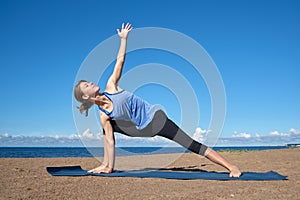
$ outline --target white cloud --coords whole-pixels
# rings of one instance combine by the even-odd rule
[[[85,139],[94,139],[94,135],[90,132],[90,129],[86,129],[82,134],[81,136],[80,134],[80,138]]]
[[[103,134],[99,133],[94,134],[89,130],[91,129],[87,129],[80,135],[81,134],[77,135],[73,134],[70,136],[73,138],[78,138],[84,140],[99,140],[103,139]]]
[[[293,128],[292,127],[289,131],[289,133],[294,134],[300,134],[300,130],[296,130]]]
[[[5,134],[1,134],[0,137],[1,139],[1,137],[6,138],[10,137],[8,133],[3,133]]]
[[[195,133],[193,135],[193,139],[197,141],[202,143],[206,141],[206,139],[207,135],[211,133],[213,131],[209,130],[204,130],[199,127],[197,129],[196,127]]]
[[[281,133],[277,131],[274,131],[269,133],[271,134],[269,135],[274,136],[288,136],[291,134],[285,133]]]
[[[102,146],[103,144],[101,140],[103,139],[103,133],[93,133],[88,129],[81,134],[77,134],[63,135],[57,134],[50,136],[34,136],[14,135],[7,133],[0,134],[0,146],[83,146],[83,144],[87,146]],[[228,146],[234,145],[237,146],[262,145],[284,145],[288,143],[300,143],[300,130],[292,128],[286,132],[280,132],[275,130],[269,133],[264,134],[258,133],[252,134],[244,132],[234,132],[231,137],[220,137],[217,142],[217,145]],[[116,134],[116,142],[117,146],[155,146],[176,145],[176,143],[162,137],[157,137],[159,136],[149,138],[139,137],[130,137],[120,134]],[[196,128],[195,133],[191,136],[196,140],[205,144],[209,135],[213,131],[209,130],[204,130],[200,128]]]
[[[226,145],[230,146],[232,145],[237,146],[241,146],[246,145],[244,146],[255,145],[284,145],[290,143],[299,143],[300,141],[300,130],[290,129],[287,133],[285,132],[280,132],[276,130],[266,134],[263,134],[255,133],[255,135],[252,135],[248,133],[244,132],[239,133],[235,131],[232,137],[221,137],[217,142],[218,145],[226,146]]]
[[[7,133],[0,135],[0,146],[22,146],[72,146],[82,146],[82,144],[79,138],[69,138],[69,136],[64,136],[57,134],[53,136],[33,136],[15,135],[11,135]]]
[[[247,138],[245,139],[251,138],[251,134],[246,133],[244,132],[240,133],[234,132],[235,133],[231,136],[233,137],[242,138]]]
[[[278,136],[281,134],[277,131],[274,131],[269,133],[271,134],[269,135]]]
[[[156,146],[175,145],[177,144],[175,143],[170,140],[163,137],[158,136],[152,137],[131,137],[118,133],[116,135],[115,133],[116,142],[117,146],[121,146],[123,147],[128,146],[126,147],[132,146],[130,147],[137,146],[141,147]]]
[[[70,139],[79,139],[80,137],[80,135],[76,134],[72,134],[67,137]]]

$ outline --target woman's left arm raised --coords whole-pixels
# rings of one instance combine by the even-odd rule
[[[122,29],[121,30],[117,29],[117,32],[120,38],[120,46],[119,51],[117,56],[117,60],[115,65],[114,70],[108,81],[106,90],[111,91],[111,92],[118,91],[118,83],[121,77],[122,73],[122,71],[125,59],[127,42],[127,38],[129,33],[132,29],[132,27],[130,23],[127,23],[125,26],[123,22],[122,27]]]

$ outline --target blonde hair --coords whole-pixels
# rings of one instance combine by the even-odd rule
[[[84,95],[80,88],[80,84],[84,82],[88,82],[85,80],[80,80],[76,85],[74,88],[74,96],[77,101],[81,103],[80,107],[77,107],[79,110],[81,114],[85,111],[85,116],[88,116],[88,109],[92,107],[94,103],[88,100],[82,98],[83,94]]]

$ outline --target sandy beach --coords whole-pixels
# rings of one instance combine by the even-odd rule
[[[176,180],[149,178],[129,178],[95,177],[91,176],[83,177],[54,177],[48,174],[45,169],[48,166],[80,165],[85,169],[90,169],[100,164],[98,160],[94,158],[1,158],[0,164],[1,168],[0,195],[0,199],[107,199],[244,199],[300,199],[300,148],[293,149],[272,150],[258,151],[226,152],[221,152],[222,155],[240,167],[242,171],[265,172],[272,170],[288,177],[288,180],[278,181],[229,181],[195,180]],[[186,153],[181,155],[172,163],[164,168],[171,168],[213,171],[224,172],[223,168],[212,163],[206,159],[197,155],[190,153]],[[118,158],[117,169],[128,169],[140,160],[146,159],[145,156],[136,156],[132,157],[124,157]],[[165,159],[171,155],[152,155],[158,159]],[[145,166],[145,168],[154,166]]]

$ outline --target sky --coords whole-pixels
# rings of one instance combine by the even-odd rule
[[[299,82],[300,66],[299,46],[300,42],[299,11],[300,5],[299,1],[261,1],[257,0],[245,1],[207,1],[201,0],[167,1],[78,1],[63,0],[59,1],[31,1],[0,0],[0,82],[1,88],[0,111],[0,146],[45,145],[66,145],[79,144],[78,140],[84,137],[92,140],[99,139],[101,135],[78,132],[73,117],[72,95],[77,73],[87,56],[102,42],[115,35],[122,22],[131,22],[134,28],[153,27],[167,28],[185,34],[200,44],[210,56],[217,67],[222,78],[226,93],[226,116],[223,129],[217,143],[221,145],[281,145],[300,142],[300,86]],[[189,71],[189,63],[175,55],[166,52],[148,49],[129,53],[126,58],[124,74],[138,65],[149,63],[160,63],[177,70],[188,79],[193,72]],[[141,88],[135,92],[151,103],[162,104],[171,119],[180,124],[181,120],[192,120],[187,118],[181,119],[180,104],[175,94],[166,88],[153,84]],[[205,135],[210,134],[209,125],[211,114],[210,96],[202,78],[190,78],[196,91],[201,114],[199,124],[189,127],[188,132],[199,140],[205,142]],[[127,144],[134,145],[135,140],[131,143],[120,135],[120,145]],[[153,139],[145,144],[160,144],[166,141]],[[104,79],[108,77],[111,67],[106,71]],[[173,81],[174,77],[165,76],[166,80]],[[104,88],[104,82],[99,81],[100,87]]]

